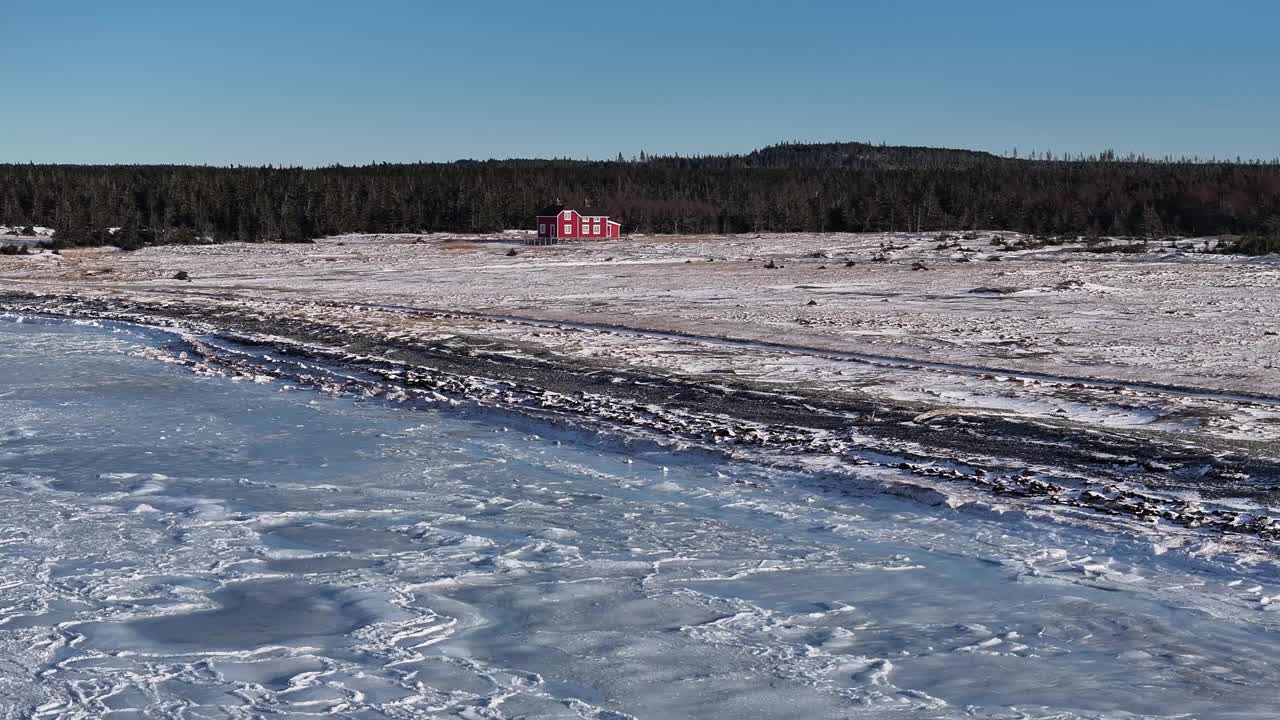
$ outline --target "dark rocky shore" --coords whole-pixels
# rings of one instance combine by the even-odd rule
[[[188,300],[144,301],[11,292],[0,293],[0,311],[128,322],[187,331],[193,360],[227,372],[282,377],[296,384],[373,396],[500,408],[579,428],[634,433],[760,461],[790,464],[816,458],[833,460],[819,467],[877,466],[896,472],[903,482],[886,480],[880,488],[931,502],[957,504],[946,488],[962,489],[1001,505],[1026,500],[1032,506],[1053,507],[1101,519],[1112,518],[1271,541],[1280,537],[1280,523],[1267,515],[1213,502],[1231,498],[1270,507],[1280,499],[1280,465],[1266,444],[1146,430],[1101,428],[1071,421],[978,413],[950,413],[922,403],[899,403],[757,386],[733,378],[715,380],[583,363],[533,348],[501,345],[491,339],[458,335],[436,342],[387,336],[343,324],[340,312],[332,322],[244,311]],[[1204,502],[1176,499],[1183,490],[1196,492]],[[226,352],[215,340],[229,341],[246,352]],[[348,368],[350,373],[325,372],[322,367]]]

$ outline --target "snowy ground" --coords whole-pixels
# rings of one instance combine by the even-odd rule
[[[33,234],[27,235],[24,227],[11,227],[0,225],[0,246],[9,245],[28,245],[46,242],[50,240],[54,233],[52,228],[36,226],[31,228]]]
[[[322,717],[377,718],[973,718],[1043,720],[1174,718],[1273,718],[1280,699],[1279,583],[1272,563],[1246,565],[1170,552],[1126,535],[1069,527],[1012,514],[955,511],[868,491],[899,470],[868,466],[839,477],[787,472],[601,436],[567,433],[512,415],[423,410],[290,388],[285,381],[192,374],[180,360],[187,343],[162,333],[100,323],[74,324],[0,318],[0,644],[0,717],[58,719]]]
[[[1280,326],[1280,262],[1196,253],[1205,240],[1155,243],[1147,254],[1097,254],[1076,245],[1009,251],[1021,236],[996,232],[940,244],[935,234],[642,237],[604,243],[528,248],[516,244],[517,232],[493,236],[344,236],[309,245],[167,247],[124,253],[91,249],[35,258],[0,258],[0,287],[160,300],[177,295],[219,307],[305,319],[319,317],[400,337],[486,337],[524,349],[553,352],[605,364],[638,366],[711,380],[738,380],[927,404],[945,410],[1073,419],[1103,427],[1139,427],[1270,443],[1280,437]],[[423,309],[458,312],[448,316],[412,314]],[[179,269],[191,273],[190,283],[170,279]]]

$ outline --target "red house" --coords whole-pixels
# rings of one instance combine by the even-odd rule
[[[537,235],[535,244],[556,244],[560,242],[620,238],[621,224],[611,220],[597,208],[587,208],[576,210],[560,205],[554,205],[540,210],[537,214]]]

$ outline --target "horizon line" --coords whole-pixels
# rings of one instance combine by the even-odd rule
[[[847,140],[793,140],[764,145],[751,150],[723,153],[682,154],[678,152],[664,153],[648,153],[643,150],[626,158],[620,151],[618,157],[602,158],[559,156],[460,157],[449,160],[372,160],[361,163],[334,162],[325,164],[230,163],[226,164],[169,162],[118,162],[94,163],[0,160],[0,166],[147,168],[194,168],[227,170],[248,169],[292,170],[357,169],[381,166],[447,165],[465,163],[535,162],[608,164],[621,162],[625,164],[674,159],[693,160],[744,158],[756,153],[778,148],[818,146],[864,146],[870,148],[965,153],[988,156],[992,159],[1043,163],[1103,162],[1144,164],[1233,165],[1265,165],[1280,164],[1280,157],[1264,158],[1260,156],[1225,158],[1165,154],[1159,157],[1131,152],[1123,155],[1111,148],[1091,153],[1058,154],[1051,150],[1031,150],[1023,154],[1016,147],[999,152],[984,149]]]
[[[1051,150],[1031,150],[1022,155],[1017,146],[1000,152],[969,147],[955,147],[927,145],[894,145],[890,143],[853,140],[789,140],[777,142],[743,151],[683,155],[678,152],[652,153],[641,150],[627,158],[620,152],[613,158],[573,158],[569,156],[508,156],[504,158],[455,158],[451,160],[370,160],[363,163],[293,164],[261,163],[130,163],[124,160],[117,163],[52,163],[34,160],[0,160],[0,167],[23,167],[106,168],[194,168],[227,170],[248,169],[293,170],[358,169],[379,167],[383,165],[451,165],[465,163],[565,163],[600,164],[619,163],[628,164],[654,160],[699,160],[745,158],[758,152],[789,147],[853,145],[888,150],[924,150],[942,152],[966,152],[977,155],[987,155],[994,160],[1014,160],[1026,163],[1089,163],[1099,161],[1115,163],[1190,165],[1280,165],[1280,158],[1265,158],[1261,156],[1226,158],[1166,154],[1160,158],[1131,151],[1124,155],[1111,148],[1090,153],[1060,154]]]

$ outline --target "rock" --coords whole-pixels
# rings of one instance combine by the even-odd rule
[[[914,271],[929,270],[929,269],[923,262],[917,262],[913,264],[911,269]]]
[[[188,272],[184,270],[177,271],[172,277],[173,280],[184,281],[190,281],[190,277]]]
[[[813,298],[806,303],[806,306],[815,306],[819,304]]]
[[[508,257],[515,257],[519,255],[518,251],[514,247],[504,254]]]

